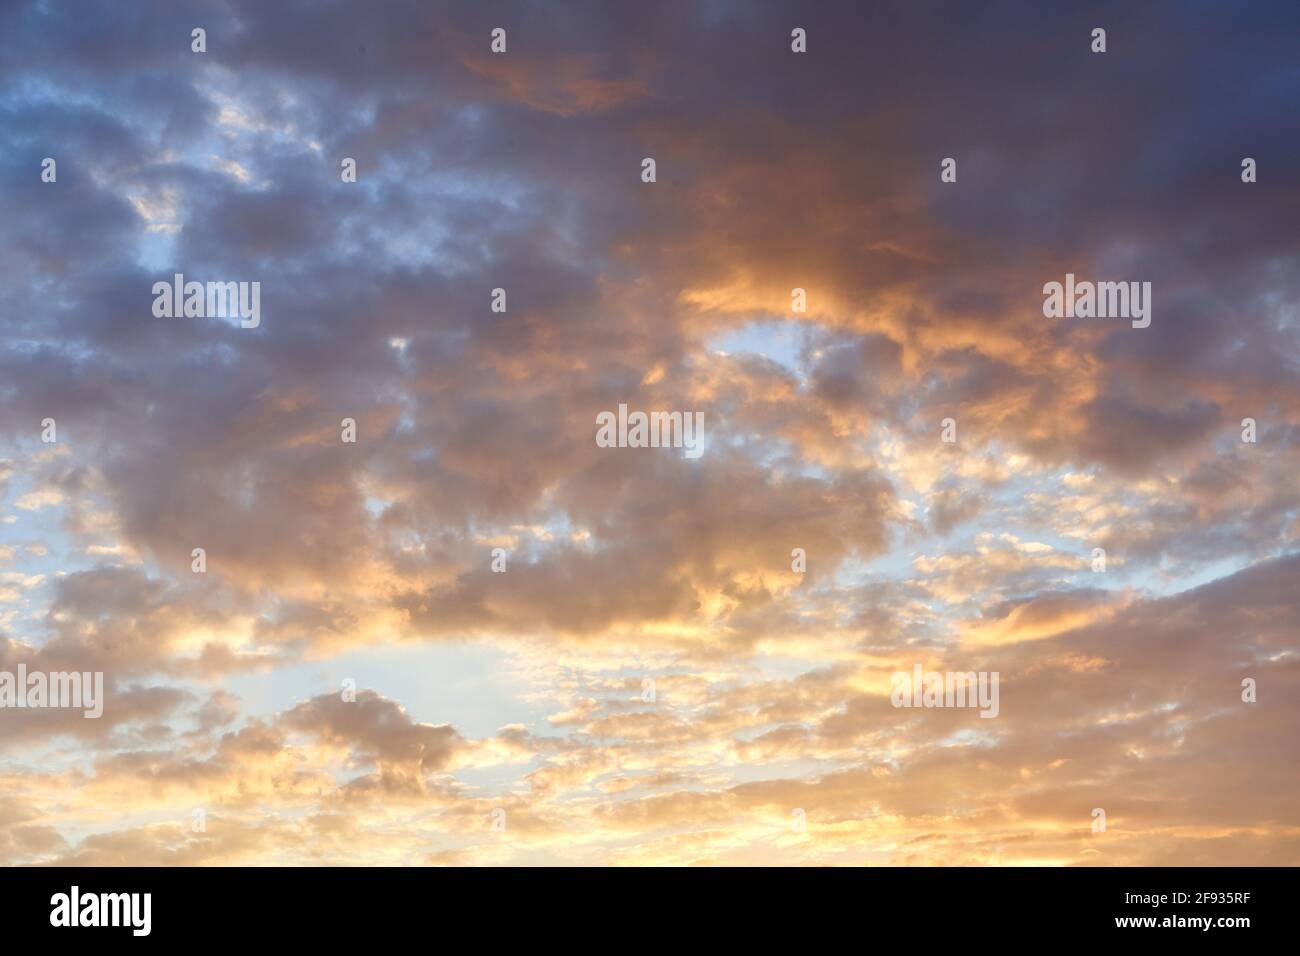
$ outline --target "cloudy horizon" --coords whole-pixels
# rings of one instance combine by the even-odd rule
[[[1294,865],[1300,862],[1300,595],[1300,189],[1295,4],[1102,3],[1069,12],[1030,3],[502,2],[53,4],[29,0],[0,7],[0,322],[0,672],[102,674],[102,717],[71,708],[0,706],[0,865]],[[897,705],[895,674],[997,674],[997,707]],[[1051,308],[1084,282],[1137,283],[1114,315]],[[629,415],[677,414],[675,440],[629,441]],[[230,286],[246,311],[208,309],[208,283]],[[187,281],[203,283],[203,309],[185,314]]]

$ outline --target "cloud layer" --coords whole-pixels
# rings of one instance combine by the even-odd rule
[[[63,710],[0,710],[0,863],[397,863],[1294,864],[1300,861],[1296,763],[1300,544],[1300,234],[1295,5],[1108,4],[1085,15],[1034,4],[681,3],[269,4],[232,0],[217,4],[8,4],[0,14],[0,317],[0,670],[104,671],[109,697],[102,720]],[[1153,283],[1153,323],[1044,317],[1042,287],[1067,275]],[[674,449],[597,447],[595,417],[618,407],[703,412],[707,446],[697,461]],[[260,281],[262,323],[153,316],[151,286],[179,272],[196,281]],[[890,675],[924,669],[1001,675],[1001,713],[891,707]],[[1088,49],[1096,25],[1108,29],[1106,54]],[[792,28],[807,30],[808,53],[790,51]],[[1241,182],[1242,158],[1258,161],[1258,182]],[[940,182],[943,158],[957,159],[957,182]],[[507,52],[490,51],[492,28],[507,30]]]

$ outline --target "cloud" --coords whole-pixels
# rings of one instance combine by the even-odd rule
[[[1247,14],[1155,4],[1113,12],[1105,67],[1083,55],[1090,19],[1028,3],[980,14],[901,3],[868,18],[854,2],[825,2],[801,11],[810,52],[790,53],[788,10],[721,3],[480,5],[398,2],[380,12],[236,1],[220,7],[12,4],[0,11],[0,175],[7,185],[0,263],[0,665],[104,672],[109,702],[101,721],[58,711],[0,711],[0,859],[10,862],[267,863],[1270,863],[1296,860],[1295,786],[1281,742],[1294,737],[1294,572],[1300,533],[1300,386],[1294,129],[1275,119],[1293,100],[1294,4],[1262,4]],[[1041,286],[1067,274],[1154,284],[1152,325],[1043,318]],[[1002,674],[1001,716],[890,707],[889,677],[914,665]],[[262,324],[151,315],[151,286],[179,272],[196,281],[260,281]],[[706,453],[596,447],[595,415],[618,406],[702,413]],[[1240,183],[1238,152],[1259,159],[1260,182]],[[192,54],[188,34],[201,13],[210,51]],[[1091,807],[1108,808],[1106,840],[1089,831]],[[510,52],[492,54],[489,30],[505,24]],[[939,181],[942,158],[958,159],[958,182]],[[1258,703],[1240,701],[1242,678],[1259,681]],[[57,182],[39,181],[44,157],[58,159]],[[341,181],[342,158],[357,160],[358,182]]]

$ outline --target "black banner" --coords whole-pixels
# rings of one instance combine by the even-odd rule
[[[1294,873],[1286,869],[1194,868],[1074,869],[751,869],[631,870],[331,869],[228,868],[178,869],[103,868],[5,870],[0,906],[8,942],[77,936],[128,943],[228,942],[329,943],[361,938],[370,943],[404,940],[429,921],[458,935],[469,932],[542,945],[545,935],[608,944],[658,938],[768,941],[772,932],[808,934],[808,940],[846,933],[865,941],[914,932],[987,940],[990,934],[1045,933],[1069,940],[1132,937],[1141,944],[1202,940],[1223,946],[1283,930]]]

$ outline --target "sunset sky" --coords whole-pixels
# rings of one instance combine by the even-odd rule
[[[105,712],[0,708],[0,864],[1298,865],[1300,857],[1300,4],[802,1],[31,3],[0,6],[0,671],[104,672]],[[1044,317],[1044,285],[1066,277],[1152,283],[1152,320]],[[924,670],[1000,674],[1000,712],[892,706],[891,674]],[[596,416],[619,408],[703,413],[704,449],[598,447]],[[153,315],[153,283],[260,281],[260,321]]]

